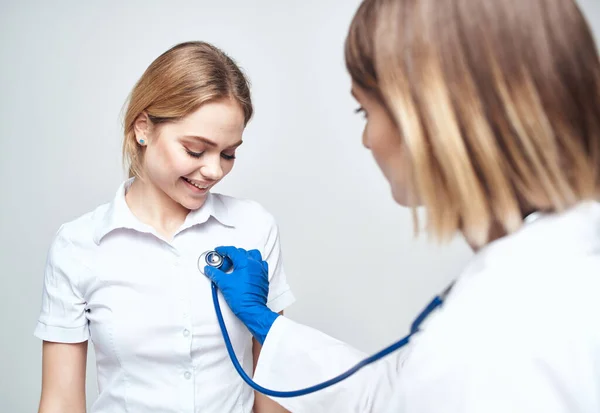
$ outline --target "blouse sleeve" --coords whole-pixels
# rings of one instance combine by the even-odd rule
[[[287,281],[286,275],[283,264],[278,225],[273,217],[269,215],[268,226],[268,230],[265,238],[263,252],[263,259],[268,262],[269,274],[269,292],[267,305],[273,312],[280,312],[295,302],[295,298]]]
[[[73,245],[62,233],[61,228],[52,242],[47,258],[43,284],[42,303],[40,315],[34,333],[36,337],[46,341],[66,343],[75,343],[87,341],[89,337],[88,321],[86,315],[86,303],[81,292],[78,287],[78,280],[81,275],[81,269],[77,264],[77,260]]]

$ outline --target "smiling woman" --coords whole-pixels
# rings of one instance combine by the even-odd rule
[[[195,210],[202,206],[210,189],[229,173],[233,168],[236,149],[240,144],[246,122],[241,106],[234,98],[221,97],[217,100],[204,103],[197,109],[180,119],[167,122],[144,112],[136,117],[133,126],[133,135],[138,143],[140,154],[136,154],[140,164],[133,169],[140,179],[134,181],[128,194],[128,200],[133,203],[139,201],[147,204],[148,198],[156,196],[156,192],[166,195],[182,207],[183,213],[179,220],[181,221],[187,210]],[[163,230],[167,237],[182,222],[175,221],[172,229],[166,221]],[[147,206],[139,212],[147,214],[146,220],[152,220],[151,213],[157,213]]]
[[[96,352],[99,395],[92,408],[92,413],[204,411],[226,413],[265,413],[286,412],[281,406],[245,386],[230,363],[212,307],[210,282],[197,271],[198,255],[222,243],[233,244],[260,251],[268,261],[270,278],[269,307],[278,313],[295,301],[283,270],[277,226],[271,214],[255,202],[212,193],[212,188],[232,170],[237,149],[242,143],[242,135],[253,111],[247,79],[233,61],[213,45],[202,42],[188,42],[176,46],[164,53],[151,64],[132,91],[125,116],[124,156],[129,168],[129,178],[120,186],[114,199],[60,228],[50,249],[46,268],[42,309],[35,335],[44,340],[42,392],[40,413],[85,411],[85,377],[87,342],[91,338]],[[260,352],[260,346],[230,311],[226,310],[227,324],[231,326],[232,341],[244,367],[251,370]]]

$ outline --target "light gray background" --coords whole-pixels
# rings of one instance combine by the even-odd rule
[[[212,42],[234,57],[251,78],[256,115],[249,126],[233,172],[216,190],[261,202],[279,220],[288,279],[299,301],[288,310],[289,317],[320,329],[371,353],[404,334],[417,311],[461,269],[472,253],[460,239],[443,248],[428,243],[425,237],[413,241],[410,212],[394,205],[386,183],[367,150],[360,143],[363,120],[352,112],[356,105],[349,95],[350,82],[343,65],[343,39],[359,0],[267,1],[217,1],[39,2],[24,1],[0,2],[0,168],[2,181],[0,265],[0,323],[3,338],[0,345],[0,412],[34,412],[37,408],[41,383],[41,342],[32,335],[39,312],[45,259],[50,241],[59,225],[111,200],[124,175],[121,165],[121,109],[133,84],[155,57],[178,42],[196,39]],[[600,6],[598,0],[580,0],[596,32],[600,27]],[[97,394],[93,351],[89,357],[88,406]]]

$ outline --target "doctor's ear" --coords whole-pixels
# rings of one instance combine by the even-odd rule
[[[140,145],[145,146],[148,142],[152,128],[152,123],[148,116],[146,112],[142,112],[136,119],[134,123],[134,129],[136,140]]]

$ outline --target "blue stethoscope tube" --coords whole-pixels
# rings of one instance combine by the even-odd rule
[[[214,307],[218,321],[229,356],[236,370],[240,376],[250,387],[259,392],[268,396],[282,398],[291,398],[305,395],[319,391],[334,385],[348,378],[366,366],[383,358],[393,352],[405,346],[413,335],[417,332],[421,323],[426,319],[428,315],[443,303],[443,297],[449,292],[450,287],[440,296],[436,296],[418,316],[411,325],[411,329],[409,334],[400,340],[383,349],[375,354],[363,360],[345,372],[331,379],[307,388],[290,391],[278,391],[265,388],[254,382],[246,373],[241,366],[236,356],[224,321],[219,302],[218,293],[218,288],[215,283],[212,283],[212,295]],[[212,251],[207,253],[209,258],[215,253]],[[218,263],[214,260],[213,265]]]

